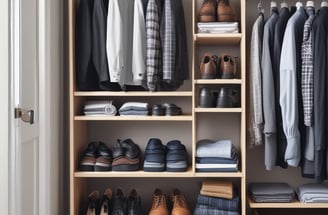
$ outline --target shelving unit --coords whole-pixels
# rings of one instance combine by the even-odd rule
[[[70,191],[70,214],[76,215],[81,213],[81,205],[85,203],[89,194],[92,189],[102,189],[107,183],[130,186],[130,184],[135,183],[140,186],[144,196],[146,204],[150,204],[151,194],[156,186],[164,186],[170,188],[174,186],[184,187],[191,202],[195,203],[201,181],[206,178],[211,178],[221,180],[231,180],[237,183],[242,201],[241,210],[241,215],[246,215],[245,188],[245,81],[245,0],[231,0],[232,4],[237,8],[240,25],[241,33],[229,34],[199,34],[195,32],[196,16],[201,0],[186,1],[192,10],[191,16],[185,19],[192,19],[192,28],[187,34],[192,35],[189,53],[192,53],[191,80],[183,89],[173,92],[150,92],[146,91],[130,92],[87,91],[78,91],[75,82],[75,26],[75,16],[79,0],[69,0],[69,62],[70,130]],[[145,172],[141,170],[130,172],[83,172],[78,169],[81,155],[91,140],[107,138],[112,148],[116,138],[122,138],[123,133],[127,138],[134,134],[143,152],[147,142],[147,138],[159,135],[165,140],[182,138],[188,151],[189,160],[189,166],[186,172]],[[229,172],[201,173],[195,171],[195,153],[197,140],[202,132],[206,133],[208,128],[202,125],[200,117],[223,120],[224,124],[218,125],[224,133],[225,124],[231,127],[232,131],[227,133],[238,142],[238,148],[240,152],[240,167],[238,172]],[[125,101],[146,101],[152,104],[172,100],[183,107],[183,115],[179,116],[84,116],[81,109],[86,100],[109,99],[118,100],[120,104]],[[240,78],[232,79],[225,79],[202,80],[197,77],[198,60],[196,46],[220,45],[237,47],[240,61]],[[197,108],[198,87],[203,85],[215,86],[224,85],[235,85],[240,87],[241,93],[241,108]],[[210,131],[215,136],[217,132],[214,126]],[[191,204],[189,209],[193,210],[195,205]],[[143,126],[148,130],[142,131]],[[220,135],[215,137],[219,139]]]
[[[245,125],[246,121],[246,106],[245,99],[246,91],[245,52],[246,48],[245,25],[245,0],[230,0],[230,2],[236,10],[237,16],[239,20],[239,25],[240,33],[211,34],[207,33],[197,33],[197,13],[203,1],[197,0],[193,0],[193,93],[194,91],[193,104],[194,117],[193,124],[193,150],[195,155],[197,141],[204,138],[215,139],[222,139],[227,138],[231,140],[233,132],[229,134],[218,133],[214,129],[213,133],[204,131],[204,127],[216,127],[217,130],[225,129],[229,130],[225,122],[231,120],[235,122],[233,128],[238,138],[232,143],[239,149],[240,163],[239,172],[219,173],[211,173],[195,172],[195,177],[208,177],[215,178],[219,180],[231,180],[235,182],[240,189],[241,207],[240,215],[246,215],[246,200],[246,181],[245,177],[246,167],[245,159],[246,153]],[[199,68],[202,54],[210,50],[210,51],[219,56],[223,53],[229,53],[231,48],[235,50],[239,59],[239,77],[234,79],[200,79],[200,72]],[[202,87],[208,87],[212,89],[225,85],[232,85],[240,88],[241,98],[241,106],[238,108],[202,108],[198,107],[198,101],[199,89]],[[213,117],[218,123],[212,121]],[[224,122],[221,124],[221,119]],[[207,122],[212,124],[207,125]]]

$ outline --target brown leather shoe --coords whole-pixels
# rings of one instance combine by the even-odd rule
[[[188,207],[187,202],[185,197],[178,189],[174,189],[173,193],[171,194],[171,198],[173,207],[172,210],[171,215],[191,215],[191,213]]]
[[[223,79],[231,79],[235,78],[237,71],[237,63],[235,59],[231,56],[227,54],[222,54],[220,57],[219,61],[220,67],[219,65],[220,73],[220,77]]]
[[[213,53],[208,52],[203,55],[200,66],[200,70],[201,78],[204,79],[214,79],[217,77],[218,65],[219,58],[215,55],[211,54]]]
[[[216,1],[214,0],[204,0],[202,5],[200,9],[199,8],[198,17],[198,21],[201,22],[215,22],[216,20]]]
[[[153,196],[153,200],[151,209],[150,210],[149,215],[169,215],[169,213],[167,207],[166,201],[166,197],[161,190],[157,188],[154,192]]]
[[[231,22],[235,21],[236,17],[232,7],[229,2],[229,0],[219,0],[217,10],[217,20],[220,22]]]

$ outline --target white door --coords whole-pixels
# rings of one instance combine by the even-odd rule
[[[39,151],[40,146],[39,135],[39,59],[39,39],[38,0],[14,0],[12,3],[12,44],[13,90],[13,101],[16,108],[21,108],[21,111],[16,110],[16,114],[15,124],[12,126],[14,142],[11,159],[12,163],[11,172],[11,185],[10,214],[20,215],[24,214],[33,215],[39,215],[39,177],[40,173],[39,166]]]

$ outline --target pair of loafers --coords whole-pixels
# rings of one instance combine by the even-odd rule
[[[213,107],[222,108],[229,108],[240,107],[240,90],[234,87],[221,87],[218,92],[212,90],[208,88],[205,87],[200,89],[199,98],[199,107],[204,108],[215,108]]]
[[[111,170],[112,156],[112,151],[108,148],[106,144],[102,142],[91,142],[86,149],[83,154],[83,156],[80,163],[79,169],[82,171],[109,171]]]
[[[176,105],[172,103],[165,103],[163,104],[159,104],[153,105],[152,110],[152,115],[155,116],[173,116],[182,115],[182,109]]]
[[[131,139],[129,138],[122,141],[118,140],[117,144],[113,151],[113,155],[112,170],[115,171],[134,171],[139,169],[140,165],[140,154],[141,156],[140,147]]]

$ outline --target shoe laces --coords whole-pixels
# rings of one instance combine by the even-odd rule
[[[156,208],[157,208],[161,205],[164,198],[162,195],[154,195],[154,199],[153,202],[155,203],[154,206]]]
[[[172,195],[172,200],[174,204],[174,206],[177,206],[184,207],[185,203],[184,199],[182,195],[174,195],[173,197]]]

